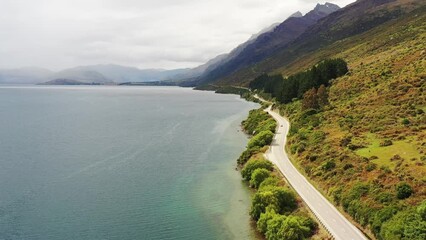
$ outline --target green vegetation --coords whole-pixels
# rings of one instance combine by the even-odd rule
[[[323,87],[319,94],[324,94],[325,86],[329,86],[329,80],[345,75],[348,71],[347,63],[342,59],[327,59],[321,62],[306,71],[297,73],[284,79],[281,75],[270,76],[265,74],[258,77],[249,84],[249,87],[253,90],[259,90],[268,93],[280,103],[289,103],[295,98],[301,99],[306,94],[311,95],[311,98],[315,98],[315,106],[327,101],[322,100],[324,96],[319,97],[319,103],[317,100],[317,93],[316,88]],[[307,91],[311,89],[314,93]],[[313,105],[312,108],[316,108]]]
[[[286,103],[277,105],[281,113],[289,118],[292,123],[288,139],[288,149],[299,168],[324,192],[368,232],[372,233],[370,237],[380,239],[418,239],[423,236],[418,227],[426,222],[416,210],[426,196],[426,167],[426,117],[424,109],[426,105],[426,62],[424,49],[426,40],[426,16],[422,14],[417,18],[408,17],[391,28],[385,28],[369,33],[375,35],[374,41],[368,44],[358,43],[349,47],[336,44],[346,50],[332,56],[348,60],[350,71],[345,75],[332,80],[318,88],[312,88]]]
[[[242,127],[245,132],[253,136],[248,145],[247,149],[242,153],[237,161],[239,165],[243,165],[254,155],[261,152],[263,147],[269,145],[271,142],[276,129],[277,125],[274,119],[267,113],[261,109],[250,110],[248,118],[242,122]]]
[[[309,238],[315,234],[318,226],[309,216],[306,209],[300,207],[297,200],[296,195],[292,190],[285,186],[283,179],[274,170],[272,163],[264,159],[262,155],[266,150],[268,145],[271,143],[276,126],[275,120],[261,109],[250,111],[248,118],[241,123],[245,131],[253,135],[252,139],[248,142],[247,149],[241,155],[238,160],[238,164],[243,166],[241,173],[244,180],[249,182],[250,186],[257,190],[253,195],[250,212],[251,217],[257,221],[258,230],[268,239],[304,239]]]
[[[271,131],[267,130],[266,131],[262,131],[254,136],[249,142],[247,146],[249,149],[257,147],[262,147],[270,144],[272,141],[274,135]]]

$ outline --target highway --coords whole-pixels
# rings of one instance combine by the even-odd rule
[[[265,110],[277,121],[278,127],[270,148],[265,154],[268,159],[276,165],[288,181],[327,230],[336,240],[350,240],[367,239],[360,230],[359,230],[351,223],[312,185],[306,179],[296,168],[289,159],[285,149],[286,140],[290,125],[286,119],[277,113],[271,110],[271,106]]]

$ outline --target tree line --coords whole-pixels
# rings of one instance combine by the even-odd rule
[[[316,65],[306,71],[300,72],[285,78],[281,75],[272,75],[264,74],[258,77],[249,83],[249,88],[253,90],[259,90],[268,93],[280,103],[288,103],[295,99],[301,99],[306,92],[311,89],[318,89],[321,85],[328,86],[331,79],[334,79],[344,75],[348,72],[348,67],[346,62],[342,59],[336,58],[338,59],[327,59],[320,62]]]

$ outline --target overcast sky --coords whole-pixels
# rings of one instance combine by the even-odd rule
[[[163,68],[167,69],[197,66],[219,54],[228,52],[241,43],[247,40],[251,35],[276,22],[281,22],[292,13],[298,10],[305,13],[316,5],[317,1],[311,0],[0,0],[0,68],[13,68],[29,66],[36,66],[55,70],[82,65],[110,63],[145,68]],[[342,7],[355,0],[336,0],[332,2]]]

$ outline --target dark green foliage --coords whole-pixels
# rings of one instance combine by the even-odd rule
[[[242,126],[243,128],[247,133],[255,135],[263,131],[268,130],[272,132],[275,132],[276,126],[276,121],[266,112],[261,109],[254,109],[256,110],[251,110],[247,119],[242,122]]]
[[[422,216],[418,213],[416,208],[409,208],[396,214],[388,221],[383,224],[380,231],[380,235],[381,239],[392,240],[422,240],[426,239],[426,221],[422,219]]]
[[[270,186],[279,186],[280,181],[281,180],[277,178],[279,177],[271,176],[267,178],[263,181],[262,182],[259,186],[259,191],[261,191],[266,188]]]
[[[329,171],[334,168],[335,168],[336,165],[334,161],[331,160],[326,162],[321,166],[321,169],[324,171]]]
[[[267,130],[265,131],[263,131],[256,135],[251,139],[247,145],[248,148],[261,147],[268,145],[271,143],[274,136],[274,135],[271,131]]]
[[[255,188],[257,189],[263,181],[269,177],[270,177],[270,171],[266,169],[262,168],[257,168],[259,169],[254,170],[252,174],[251,173],[250,185]]]
[[[403,199],[407,198],[411,196],[413,192],[413,190],[411,186],[404,182],[400,183],[396,186],[397,196],[398,199]]]
[[[424,220],[422,221],[426,221],[426,200],[424,200],[417,208],[417,212],[421,217]]]
[[[278,207],[278,200],[272,191],[259,191],[253,196],[251,205],[250,214],[253,219],[258,220],[261,214],[265,212],[267,207],[277,212],[279,210]]]
[[[366,184],[362,183],[358,182],[360,183],[357,183],[347,192],[342,196],[342,204],[344,209],[347,210],[351,201],[360,199],[362,196],[366,195],[369,191],[369,186]]]
[[[411,124],[410,123],[410,121],[406,118],[405,117],[402,121],[402,124],[407,125]]]
[[[377,164],[373,163],[368,163],[366,167],[366,171],[370,172],[376,169],[377,168]]]
[[[390,146],[394,143],[390,140],[389,139],[385,140],[379,144],[381,145],[379,146],[385,147],[386,146]]]
[[[276,212],[281,214],[290,212],[294,210],[297,206],[296,199],[294,193],[288,189],[283,187],[278,187],[270,186],[262,189],[262,191],[259,191],[253,196],[251,209],[249,214],[254,218],[252,219],[259,220],[260,214],[265,212],[268,206],[272,208]]]
[[[249,148],[244,151],[237,160],[237,163],[241,165],[243,165],[255,154],[260,152],[260,147],[252,147],[254,148]]]
[[[291,215],[286,217],[278,215],[268,221],[267,231],[266,232],[266,238],[269,240],[280,240],[284,239],[289,240],[299,240],[304,239],[312,235],[312,231],[309,225],[311,223],[302,217],[296,216]]]
[[[289,103],[295,98],[302,98],[305,92],[313,88],[317,88],[322,85],[327,86],[329,85],[329,80],[345,75],[348,71],[347,63],[342,59],[326,59],[310,69],[309,70],[292,75],[285,79],[280,75],[271,76],[264,74],[258,77],[251,82],[250,81],[249,88],[254,89],[261,90],[275,98],[282,103]],[[326,93],[323,88],[321,91],[320,101],[316,100],[316,106],[324,105],[328,102]],[[318,96],[316,92],[314,96]]]
[[[371,228],[373,232],[376,236],[379,234],[383,223],[390,219],[394,215],[396,214],[398,210],[396,207],[392,206],[388,206],[376,212],[371,222]]]
[[[249,181],[253,172],[257,169],[261,168],[269,170],[272,170],[273,168],[273,167],[272,163],[266,160],[262,160],[252,159],[247,162],[245,166],[242,170],[241,173],[243,178],[247,181]]]
[[[267,207],[265,213],[262,213],[259,218],[257,222],[257,228],[261,234],[266,234],[268,225],[268,221],[272,220],[272,219],[277,217],[277,215],[273,208],[269,207]]]

